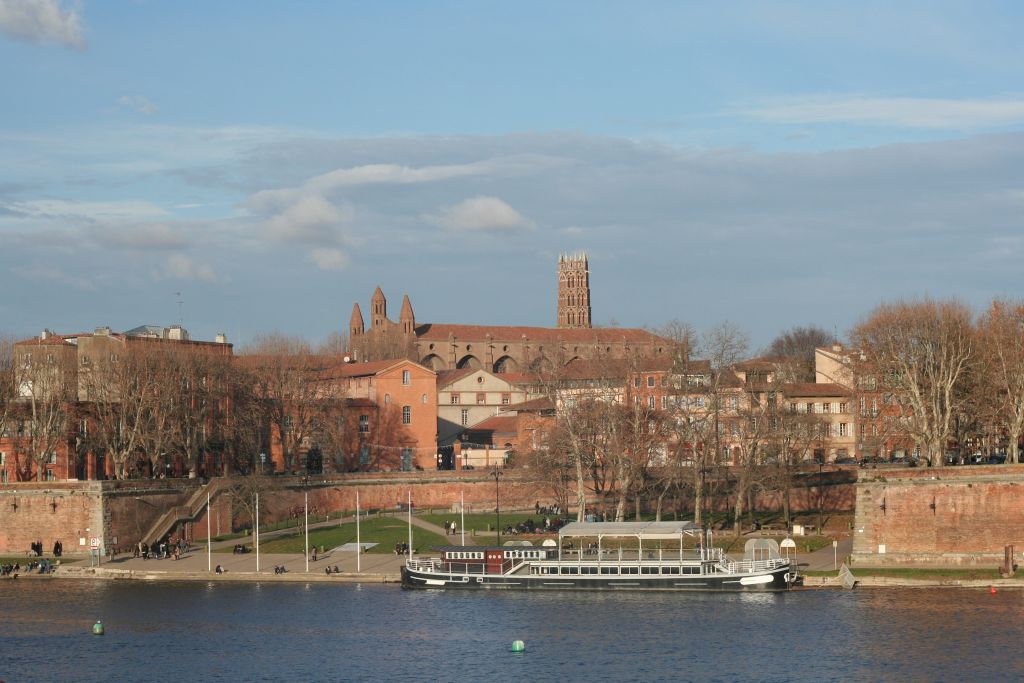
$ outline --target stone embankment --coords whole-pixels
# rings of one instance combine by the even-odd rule
[[[203,571],[169,571],[87,567],[60,567],[51,577],[56,578],[154,581],[280,582],[321,583],[400,583],[400,575],[396,573],[348,573],[342,572],[337,574],[294,572],[282,573],[229,571],[219,574]]]

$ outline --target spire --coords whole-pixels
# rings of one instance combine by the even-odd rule
[[[362,335],[364,332],[364,323],[359,304],[356,302],[353,307],[352,313],[350,319],[350,337],[354,337]]]
[[[411,334],[415,327],[415,319],[409,296],[405,293],[403,300],[399,319],[403,332],[407,334]]]
[[[381,328],[384,322],[387,318],[386,309],[386,298],[381,288],[377,286],[371,298],[371,319],[373,328]]]

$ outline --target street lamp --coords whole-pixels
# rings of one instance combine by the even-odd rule
[[[822,508],[823,492],[823,471],[824,457],[818,460],[818,467],[819,471],[818,482],[818,535],[822,535],[823,512]]]
[[[496,464],[492,474],[496,483],[496,515],[497,537],[497,545],[501,547],[500,503],[499,494],[499,483],[501,472]]]
[[[308,483],[308,474],[303,477],[304,499],[304,540],[305,546],[304,552],[305,562],[305,570],[307,574],[309,571],[309,528]]]

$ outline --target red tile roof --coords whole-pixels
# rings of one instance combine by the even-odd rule
[[[460,379],[470,375],[477,371],[477,370],[469,368],[459,369],[442,371],[437,373],[437,386],[440,388],[448,385]]]
[[[806,382],[804,383],[792,383],[784,384],[782,388],[785,396],[790,397],[846,397],[850,395],[851,390],[841,385],[833,383],[814,383]]]
[[[466,429],[467,432],[489,431],[494,433],[511,434],[517,433],[517,420],[515,416],[510,416],[500,415],[498,416],[492,416]]]
[[[483,340],[489,335],[495,341],[521,342],[525,336],[528,341],[555,343],[559,342],[596,343],[662,343],[667,346],[670,342],[646,330],[635,328],[578,328],[570,329],[516,326],[494,326],[427,323],[415,327],[417,339],[433,341],[445,341],[451,335],[460,340]]]

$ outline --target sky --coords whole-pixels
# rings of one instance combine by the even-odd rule
[[[1024,5],[1012,2],[477,2],[228,2],[0,0],[0,331],[17,335],[183,323],[198,340],[222,332],[241,345],[272,331],[319,341],[347,327],[353,301],[367,313],[371,292],[380,284],[396,320],[403,293],[409,293],[418,322],[554,326],[559,253],[589,254],[594,324],[655,327],[679,319],[702,331],[726,320],[747,331],[754,351],[793,325],[815,325],[841,336],[880,303],[900,299],[957,297],[980,311],[994,296],[1022,296],[1024,244]]]

